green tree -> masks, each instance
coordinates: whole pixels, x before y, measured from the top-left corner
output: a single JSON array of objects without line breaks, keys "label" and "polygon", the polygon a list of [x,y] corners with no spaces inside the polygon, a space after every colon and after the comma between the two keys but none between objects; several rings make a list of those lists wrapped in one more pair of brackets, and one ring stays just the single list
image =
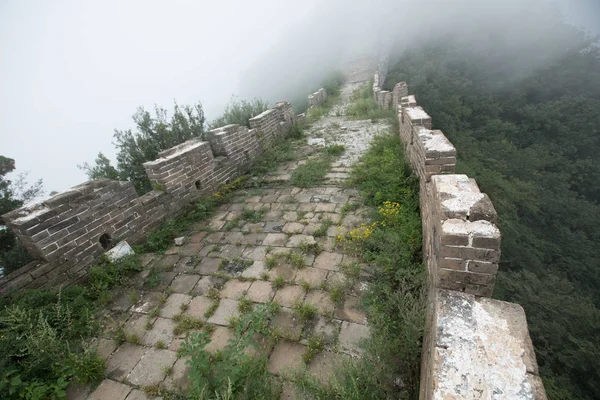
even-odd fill
[{"label": "green tree", "polygon": [[[6,175],[15,170],[15,160],[0,155],[0,216],[20,207],[25,203],[34,199],[43,193],[43,185],[41,180],[36,181],[33,185],[29,186],[27,182],[27,173],[18,174],[15,181],[8,180]],[[9,228],[0,219],[0,268],[5,275],[17,269],[31,261],[32,259]]]},{"label": "green tree", "polygon": [[86,163],[78,167],[84,170],[90,179],[104,178],[126,180],[131,181],[139,194],[149,192],[152,188],[142,163],[156,159],[160,152],[182,143],[193,138],[201,138],[204,133],[205,116],[201,103],[180,107],[176,102],[170,119],[166,109],[155,106],[153,115],[141,106],[133,116],[137,131],[127,130],[115,130],[114,137],[117,150],[117,167],[112,166],[109,159],[103,154],[99,153],[93,166]]},{"label": "green tree", "polygon": [[256,116],[269,109],[269,104],[263,100],[255,98],[251,101],[243,100],[237,100],[232,98],[226,107],[225,110],[221,116],[210,123],[210,130],[231,124],[235,124],[250,127],[249,121],[252,117]]}]

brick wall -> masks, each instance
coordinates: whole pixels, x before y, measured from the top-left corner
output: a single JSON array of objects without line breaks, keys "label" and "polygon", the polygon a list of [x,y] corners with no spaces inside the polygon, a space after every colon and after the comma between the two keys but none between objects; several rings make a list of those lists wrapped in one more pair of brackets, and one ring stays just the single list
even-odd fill
[{"label": "brick wall", "polygon": [[309,109],[312,107],[316,107],[322,105],[325,101],[327,97],[327,96],[326,92],[324,88],[320,88],[318,91],[308,96],[308,105]]},{"label": "brick wall", "polygon": [[156,229],[167,219],[177,217],[187,210],[194,201],[217,190],[218,186],[245,172],[250,166],[252,159],[262,152],[265,145],[288,130],[296,119],[289,102],[279,102],[275,106],[250,120],[251,129],[235,125],[230,125],[207,132],[208,142],[193,139],[160,153],[158,159],[144,163],[144,169],[156,189],[142,196],[137,196],[132,183],[101,179],[83,183],[42,202],[15,210],[2,216],[6,222],[36,261],[0,279],[0,292],[16,289],[74,284],[85,277],[90,266],[99,255],[121,240],[137,243],[143,241],[148,233]]},{"label": "brick wall", "polygon": [[519,305],[488,299],[492,296],[500,257],[501,232],[496,225],[497,214],[488,196],[481,192],[476,182],[465,175],[455,175],[457,150],[440,130],[432,130],[433,119],[418,105],[414,96],[409,95],[406,83],[398,83],[391,93],[381,90],[382,80],[379,72],[375,77],[373,95],[381,108],[395,108],[399,123],[399,136],[404,148],[406,158],[420,181],[420,203],[423,228],[423,254],[429,277],[427,320],[422,353],[420,399],[450,398],[454,399],[487,398],[546,399],[544,388],[539,375],[534,351],[528,331],[524,310]]}]

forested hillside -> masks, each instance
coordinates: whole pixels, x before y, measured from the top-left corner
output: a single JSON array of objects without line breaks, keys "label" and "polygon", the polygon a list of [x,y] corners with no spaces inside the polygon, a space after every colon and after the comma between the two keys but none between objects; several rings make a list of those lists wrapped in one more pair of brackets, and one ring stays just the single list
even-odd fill
[{"label": "forested hillside", "polygon": [[499,214],[501,230],[503,234],[501,267],[494,297],[519,303],[525,308],[540,367],[550,399],[593,399],[600,393],[600,171],[600,52],[597,45],[580,34],[574,33],[559,22],[556,26],[571,34],[543,63],[544,50],[529,42],[533,51],[515,51],[510,46],[480,45],[475,49],[467,43],[447,39],[399,53],[390,65],[387,87],[406,80],[410,92],[432,117],[434,128],[442,130],[456,146],[459,156],[458,171],[476,179],[482,190],[490,195]]}]

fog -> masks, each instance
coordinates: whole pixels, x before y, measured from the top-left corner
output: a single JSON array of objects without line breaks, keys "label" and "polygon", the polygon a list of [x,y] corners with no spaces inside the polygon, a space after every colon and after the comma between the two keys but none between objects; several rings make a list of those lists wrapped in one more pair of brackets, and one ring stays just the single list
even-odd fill
[{"label": "fog", "polygon": [[562,11],[568,21],[597,35],[600,24],[600,6],[595,0],[563,1],[555,4],[547,0],[515,0],[493,1],[471,0],[426,0],[417,2],[401,0],[355,1],[280,0],[164,1],[145,0],[127,1],[29,1],[3,0],[0,5],[0,154],[16,160],[17,171],[31,171],[30,180],[42,177],[46,190],[63,190],[84,181],[86,177],[75,165],[92,161],[100,150],[113,159],[115,151],[112,142],[113,130],[132,128],[131,116],[139,105],[150,109],[155,103],[170,109],[175,99],[180,104],[203,103],[208,121],[217,117],[233,94],[244,98],[261,97],[270,101],[299,99],[317,87],[324,75],[350,58],[367,53],[376,54],[417,46],[425,40],[452,36],[484,51],[490,44],[514,50],[514,59],[498,61],[523,74],[550,58],[558,56],[567,46],[563,33],[543,23],[545,16]]}]

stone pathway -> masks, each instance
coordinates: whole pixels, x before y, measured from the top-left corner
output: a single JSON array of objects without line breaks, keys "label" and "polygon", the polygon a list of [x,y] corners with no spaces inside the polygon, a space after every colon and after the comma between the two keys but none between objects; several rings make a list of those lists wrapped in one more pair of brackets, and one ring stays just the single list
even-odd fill
[{"label": "stone pathway", "polygon": [[[106,326],[103,336],[97,339],[99,354],[106,359],[107,377],[90,395],[89,399],[150,399],[141,388],[156,385],[170,392],[185,394],[188,368],[185,358],[178,357],[178,350],[185,337],[195,330],[179,333],[176,322],[183,317],[197,318],[212,327],[211,342],[207,348],[211,353],[223,348],[234,333],[230,326],[231,318],[239,315],[240,298],[246,298],[256,304],[275,301],[281,306],[271,325],[282,337],[273,345],[262,349],[268,356],[268,371],[285,378],[287,371],[304,367],[322,381],[326,381],[335,363],[346,357],[357,357],[363,351],[359,343],[370,335],[366,317],[359,304],[359,297],[364,286],[356,272],[357,259],[345,253],[336,242],[337,233],[360,225],[365,209],[346,205],[361,202],[357,190],[339,184],[348,177],[349,168],[365,150],[373,136],[385,129],[385,125],[368,121],[349,121],[342,115],[350,95],[360,84],[352,83],[343,87],[339,105],[309,129],[307,137],[323,137],[327,145],[336,143],[346,145],[346,151],[332,166],[323,186],[301,189],[288,184],[292,171],[307,160],[294,161],[281,166],[268,180],[272,186],[239,191],[228,204],[221,206],[207,222],[194,227],[185,237],[184,245],[171,247],[162,255],[146,254],[142,256],[145,269],[133,278],[133,288],[123,289],[116,295],[104,322]],[[311,336],[320,337],[326,346],[306,367],[301,359]],[[293,309],[298,302],[315,306],[318,314],[304,324]],[[245,222],[243,218],[251,210],[263,210],[259,222]],[[346,288],[343,298],[336,303],[332,299],[331,290],[342,286]],[[292,384],[285,384],[282,399],[294,399]],[[128,341],[118,346],[112,338],[117,333],[124,334]],[[307,244],[318,244],[322,252],[307,251]],[[86,398],[83,392],[70,394],[71,398]],[[282,277],[286,284],[278,288],[274,282]],[[305,154],[310,148],[298,148],[298,154]],[[294,254],[287,257],[277,257],[278,254]]]}]

